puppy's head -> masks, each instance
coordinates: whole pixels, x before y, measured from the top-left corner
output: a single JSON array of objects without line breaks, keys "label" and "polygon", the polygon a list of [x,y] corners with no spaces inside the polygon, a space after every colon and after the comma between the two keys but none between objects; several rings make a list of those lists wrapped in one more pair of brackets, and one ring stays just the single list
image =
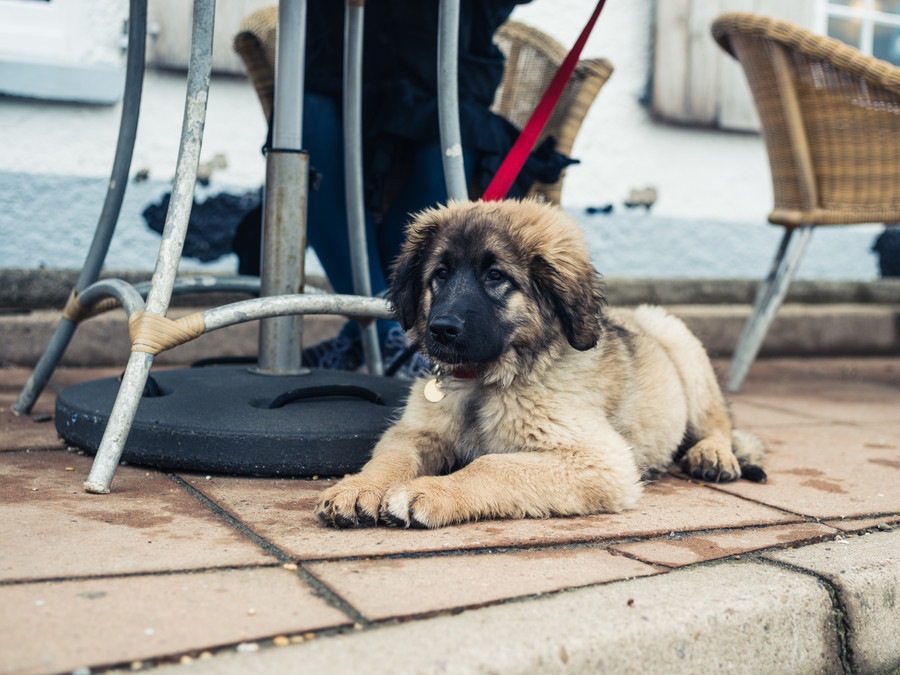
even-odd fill
[{"label": "puppy's head", "polygon": [[581,351],[593,348],[600,337],[599,317],[603,302],[598,276],[592,265],[580,228],[558,208],[531,200],[496,202],[455,202],[419,213],[408,227],[406,240],[393,271],[389,297],[403,327],[429,358],[453,370],[470,369],[480,374],[504,362],[518,370],[562,341]]}]

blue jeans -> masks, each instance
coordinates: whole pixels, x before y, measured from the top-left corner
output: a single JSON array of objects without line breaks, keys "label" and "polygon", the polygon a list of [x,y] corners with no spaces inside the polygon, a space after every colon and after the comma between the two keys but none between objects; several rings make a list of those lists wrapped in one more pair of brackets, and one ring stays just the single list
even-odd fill
[{"label": "blue jeans", "polygon": [[[322,176],[318,190],[310,191],[308,199],[307,236],[319,259],[334,290],[343,294],[354,293],[345,202],[342,115],[340,101],[330,97],[307,92],[304,99],[303,141],[310,158],[310,164]],[[399,253],[410,214],[447,201],[447,193],[443,174],[442,153],[439,139],[419,145],[411,157],[407,182],[402,187],[377,227],[372,213],[366,213],[366,235],[372,294],[379,294],[387,288],[389,266]],[[379,321],[379,333],[383,336],[393,322]],[[346,329],[352,333],[359,331],[352,322]],[[466,161],[467,179],[471,176],[471,163]]]}]

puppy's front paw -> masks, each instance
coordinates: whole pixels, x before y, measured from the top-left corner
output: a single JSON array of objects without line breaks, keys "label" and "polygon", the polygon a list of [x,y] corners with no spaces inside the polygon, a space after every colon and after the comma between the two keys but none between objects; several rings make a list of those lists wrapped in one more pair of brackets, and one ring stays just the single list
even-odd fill
[{"label": "puppy's front paw", "polygon": [[729,442],[715,438],[706,438],[701,440],[688,450],[679,465],[682,471],[693,477],[713,482],[725,482],[738,479],[741,475],[740,467]]},{"label": "puppy's front paw", "polygon": [[454,498],[446,483],[446,479],[428,477],[418,479],[392,488],[387,491],[381,504],[380,513],[381,520],[392,526],[408,528],[430,529],[468,520],[460,511],[460,501]]},{"label": "puppy's front paw", "polygon": [[324,491],[320,496],[314,510],[321,523],[339,528],[360,527],[372,527],[377,524],[378,512],[385,489],[361,476],[353,476],[343,480],[336,485]]}]

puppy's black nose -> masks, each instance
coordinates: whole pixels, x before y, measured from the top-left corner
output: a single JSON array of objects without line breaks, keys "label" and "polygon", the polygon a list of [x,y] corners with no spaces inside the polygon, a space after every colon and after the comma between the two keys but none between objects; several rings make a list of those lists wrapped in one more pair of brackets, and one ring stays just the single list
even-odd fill
[{"label": "puppy's black nose", "polygon": [[449,344],[456,340],[462,332],[464,325],[462,319],[454,315],[445,315],[434,318],[430,323],[429,329],[432,336],[439,344]]}]

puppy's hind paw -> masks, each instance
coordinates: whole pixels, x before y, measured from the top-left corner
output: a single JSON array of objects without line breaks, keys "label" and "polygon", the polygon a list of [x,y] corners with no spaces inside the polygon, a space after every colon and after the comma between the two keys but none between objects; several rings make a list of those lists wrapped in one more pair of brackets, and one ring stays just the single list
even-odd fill
[{"label": "puppy's hind paw", "polygon": [[706,438],[701,440],[688,450],[680,462],[681,470],[692,477],[712,482],[727,482],[741,478],[741,469],[729,443],[725,442],[719,442],[713,438]]}]

